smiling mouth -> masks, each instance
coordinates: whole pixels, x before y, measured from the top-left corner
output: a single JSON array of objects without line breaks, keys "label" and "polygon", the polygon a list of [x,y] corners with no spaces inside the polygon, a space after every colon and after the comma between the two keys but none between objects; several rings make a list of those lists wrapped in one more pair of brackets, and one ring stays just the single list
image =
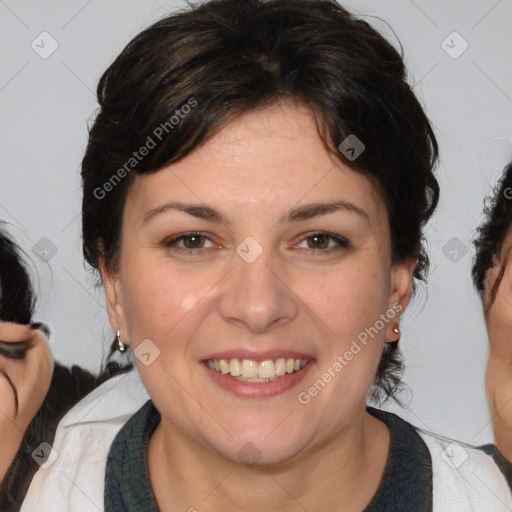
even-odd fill
[{"label": "smiling mouth", "polygon": [[206,365],[212,370],[220,374],[228,376],[240,381],[251,382],[269,382],[277,380],[286,375],[296,373],[303,370],[310,360],[308,359],[287,358],[269,359],[258,362],[256,360],[231,358],[233,359],[222,359],[214,360],[210,359],[206,361]]}]

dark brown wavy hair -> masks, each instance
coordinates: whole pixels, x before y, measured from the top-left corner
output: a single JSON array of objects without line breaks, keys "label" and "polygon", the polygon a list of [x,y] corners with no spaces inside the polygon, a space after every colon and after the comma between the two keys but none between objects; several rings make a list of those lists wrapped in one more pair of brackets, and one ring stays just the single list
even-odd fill
[{"label": "dark brown wavy hair", "polygon": [[[438,203],[439,187],[433,172],[438,156],[438,147],[433,130],[421,105],[408,84],[402,55],[367,22],[352,15],[333,0],[211,0],[165,17],[140,33],[129,43],[102,76],[97,87],[99,108],[89,131],[89,141],[82,164],[83,199],[82,212],[83,250],[86,261],[96,270],[102,254],[109,270],[117,270],[123,210],[128,191],[135,175],[154,172],[185,157],[210,138],[238,115],[281,99],[293,99],[311,107],[315,113],[319,130],[328,148],[353,169],[368,176],[380,189],[388,210],[393,262],[400,262],[412,257],[419,259],[414,274],[416,279],[424,279],[429,261],[422,244],[422,230]],[[387,344],[375,379],[376,389],[387,397],[393,395],[400,381],[402,366],[397,343]],[[356,135],[367,147],[356,160],[350,161],[337,148],[350,133]],[[155,144],[148,154],[134,162],[134,152],[146,144],[149,136]],[[155,137],[155,128],[168,126],[162,137]],[[191,99],[195,106],[188,115],[180,115],[188,111]]]},{"label": "dark brown wavy hair", "polygon": [[[512,222],[512,162],[505,167],[499,182],[494,186],[492,193],[484,201],[484,212],[485,218],[483,222],[477,229],[477,238],[473,241],[476,251],[472,269],[473,284],[483,300],[484,296],[486,274],[492,267],[498,263],[503,247],[503,243]],[[493,283],[484,306],[485,311],[493,304],[500,284],[506,269],[509,254],[506,254],[497,277]]]}]

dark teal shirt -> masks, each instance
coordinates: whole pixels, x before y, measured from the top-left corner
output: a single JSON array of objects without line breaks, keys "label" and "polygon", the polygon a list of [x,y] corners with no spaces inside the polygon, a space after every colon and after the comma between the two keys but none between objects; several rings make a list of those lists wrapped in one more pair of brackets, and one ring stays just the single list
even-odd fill
[{"label": "dark teal shirt", "polygon": [[[363,512],[398,512],[402,511],[427,512],[432,511],[432,471],[430,454],[427,447],[413,426],[393,414],[368,407],[368,412],[385,423],[390,431],[390,451],[384,474],[378,489],[370,503]],[[161,417],[152,402],[148,401],[123,427],[114,440],[110,450],[107,462],[104,499],[105,512],[160,512],[151,485],[147,457],[149,440],[159,423]]]}]

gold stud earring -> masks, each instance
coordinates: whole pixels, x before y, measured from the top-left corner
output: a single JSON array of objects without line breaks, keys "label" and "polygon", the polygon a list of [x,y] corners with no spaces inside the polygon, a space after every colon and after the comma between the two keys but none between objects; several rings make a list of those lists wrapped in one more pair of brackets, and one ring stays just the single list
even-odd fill
[{"label": "gold stud earring", "polygon": [[397,341],[396,339],[395,342],[398,342],[400,340],[401,334],[401,333],[398,321],[395,326],[393,328],[393,332],[398,335]]}]

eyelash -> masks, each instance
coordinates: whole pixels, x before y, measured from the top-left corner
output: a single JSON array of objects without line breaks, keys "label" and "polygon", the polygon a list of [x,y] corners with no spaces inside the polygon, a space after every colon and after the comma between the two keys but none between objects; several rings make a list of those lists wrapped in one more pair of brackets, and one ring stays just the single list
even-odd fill
[{"label": "eyelash", "polygon": [[[346,238],[325,232],[319,231],[316,232],[312,232],[301,239],[300,243],[310,238],[317,236],[322,236],[334,241],[337,245],[336,247],[332,247],[328,249],[308,249],[312,251],[318,251],[324,254],[330,254],[336,251],[351,248],[350,243]],[[211,241],[207,236],[199,232],[187,232],[168,239],[163,242],[163,244],[166,248],[175,250],[181,253],[189,254],[196,253],[203,249],[208,249],[206,248],[185,248],[177,247],[176,244],[182,240],[194,237],[201,237]]]}]

